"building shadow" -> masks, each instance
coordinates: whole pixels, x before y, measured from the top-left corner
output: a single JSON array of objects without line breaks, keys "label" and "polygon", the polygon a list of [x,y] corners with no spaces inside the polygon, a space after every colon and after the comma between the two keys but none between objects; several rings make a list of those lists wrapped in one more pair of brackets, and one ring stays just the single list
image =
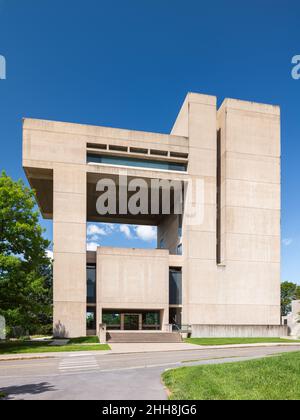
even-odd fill
[{"label": "building shadow", "polygon": [[0,391],[5,394],[4,400],[10,400],[17,396],[27,394],[32,396],[37,395],[48,392],[52,392],[55,391],[55,387],[52,385],[46,382],[42,382],[42,383],[33,384],[29,384],[17,386],[12,386],[4,388],[1,388]]}]

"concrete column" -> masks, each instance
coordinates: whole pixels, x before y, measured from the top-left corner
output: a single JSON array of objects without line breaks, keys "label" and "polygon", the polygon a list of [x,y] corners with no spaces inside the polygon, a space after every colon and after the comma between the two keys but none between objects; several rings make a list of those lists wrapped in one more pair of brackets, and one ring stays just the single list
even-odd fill
[{"label": "concrete column", "polygon": [[164,309],[160,311],[161,315],[161,318],[162,328],[164,331],[165,326],[169,324],[169,306],[166,306],[165,309]]},{"label": "concrete column", "polygon": [[99,331],[98,335],[100,343],[102,344],[106,344],[107,342],[107,329],[106,324],[99,324]]},{"label": "concrete column", "polygon": [[121,330],[124,330],[125,328],[125,314],[123,313],[121,313]]},{"label": "concrete column", "polygon": [[139,314],[139,330],[142,330],[143,328],[142,314]]},{"label": "concrete column", "polygon": [[57,336],[72,337],[86,336],[86,216],[86,175],[85,168],[80,165],[54,164],[54,171],[53,200],[53,231],[54,253],[54,333]]},{"label": "concrete column", "polygon": [[[182,270],[183,300],[182,323],[188,324],[197,320],[200,323],[205,321],[202,315],[202,303],[213,298],[207,294],[214,289],[216,278],[216,142],[217,125],[216,120],[216,97],[191,93],[187,97],[173,128],[172,134],[188,136],[189,140],[189,159],[188,172],[191,182],[189,186],[193,185],[193,192],[197,181],[202,182],[204,187],[204,202],[203,207],[204,219],[198,223],[190,223],[185,215],[183,219],[183,257],[184,261]],[[195,198],[191,204],[196,205]]]},{"label": "concrete column", "polygon": [[218,267],[221,280],[218,285],[219,307],[218,314],[215,318],[215,323],[255,325],[280,325],[280,319],[280,194],[280,109],[275,106],[252,103],[230,99],[226,99],[218,112],[218,126],[220,130],[221,149],[221,262],[224,267]]}]

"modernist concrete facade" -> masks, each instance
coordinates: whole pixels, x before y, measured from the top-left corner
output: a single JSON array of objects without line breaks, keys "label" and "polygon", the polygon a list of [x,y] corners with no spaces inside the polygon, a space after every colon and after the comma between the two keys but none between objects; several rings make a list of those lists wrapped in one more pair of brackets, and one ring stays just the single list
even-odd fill
[{"label": "modernist concrete facade", "polygon": [[[86,335],[103,321],[113,320],[113,328],[128,329],[166,328],[171,323],[213,326],[276,326],[280,325],[280,110],[277,106],[227,99],[218,110],[216,97],[192,93],[186,97],[170,135],[41,120],[25,119],[23,129],[23,164],[28,180],[37,193],[37,200],[43,216],[53,220],[54,264],[54,329],[56,334],[73,337]],[[129,215],[119,211],[114,215],[98,215],[96,209],[97,193],[96,186],[99,179],[108,178],[118,183],[119,176],[125,174],[129,179],[140,178],[149,182],[154,179],[176,181],[188,185],[200,179],[203,184],[203,219],[197,223],[190,223],[184,214]],[[86,221],[151,225],[158,226],[157,250],[116,249],[99,247],[96,253],[87,253],[86,232]],[[96,273],[95,301],[89,303],[87,285],[87,266]],[[87,311],[94,321],[93,326],[87,329],[86,319]]]}]

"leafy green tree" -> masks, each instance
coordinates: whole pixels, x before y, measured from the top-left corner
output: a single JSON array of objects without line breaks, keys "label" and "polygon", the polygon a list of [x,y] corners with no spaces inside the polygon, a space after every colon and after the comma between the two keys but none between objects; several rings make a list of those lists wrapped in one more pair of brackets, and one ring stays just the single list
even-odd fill
[{"label": "leafy green tree", "polygon": [[5,317],[9,333],[14,334],[18,330],[24,332],[35,333],[39,331],[43,325],[51,323],[52,281],[51,263],[46,252],[50,242],[42,237],[44,232],[39,223],[39,213],[36,209],[34,192],[25,186],[22,180],[15,182],[3,171],[0,177],[0,315]]},{"label": "leafy green tree", "polygon": [[296,293],[296,300],[300,300],[300,286],[297,286]]},{"label": "leafy green tree", "polygon": [[297,286],[297,284],[290,282],[283,282],[281,285],[281,310],[282,316],[286,316],[290,311],[291,313],[291,307],[292,301],[297,299],[297,294],[299,294],[300,290],[299,286]]}]

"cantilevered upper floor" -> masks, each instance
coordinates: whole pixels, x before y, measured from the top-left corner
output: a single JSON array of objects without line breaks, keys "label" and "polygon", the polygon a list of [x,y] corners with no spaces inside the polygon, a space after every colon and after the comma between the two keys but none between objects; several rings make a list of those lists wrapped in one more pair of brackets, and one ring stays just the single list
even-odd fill
[{"label": "cantilevered upper floor", "polygon": [[[95,211],[95,202],[96,198],[95,183],[101,175],[117,181],[118,176],[125,173],[130,178],[158,179],[179,180],[183,181],[194,175],[214,179],[216,175],[217,132],[222,134],[222,153],[226,152],[231,160],[235,159],[236,164],[238,155],[246,157],[253,156],[280,158],[280,141],[279,137],[280,109],[275,106],[237,100],[226,99],[218,111],[215,96],[191,93],[187,96],[179,113],[170,134],[163,134],[123,129],[32,119],[24,119],[23,130],[23,166],[30,184],[36,191],[39,207],[44,218],[53,219],[53,190],[54,170],[57,170],[57,180],[59,184],[59,170],[63,167],[68,168],[73,181],[72,193],[79,190],[87,195],[87,220],[100,220]],[[86,172],[86,185],[79,187],[78,171]],[[144,220],[140,217],[139,223],[158,224],[157,218]],[[242,164],[240,169],[242,174],[248,169]],[[124,222],[131,222],[126,218],[122,218]],[[210,204],[216,204],[213,198]],[[269,141],[273,136],[275,141]],[[76,167],[77,171],[71,171]]]},{"label": "cantilevered upper floor", "polygon": [[[188,140],[185,136],[179,136],[95,126],[30,119],[24,119],[23,130],[23,166],[31,187],[35,189],[40,210],[44,218],[53,219],[53,184],[54,170],[64,166],[70,168],[80,168],[86,172],[88,204],[88,220],[96,219],[95,208],[95,183],[102,174],[117,181],[118,175],[126,173],[129,179],[138,177],[150,180],[154,178],[182,180],[186,179],[189,153]],[[75,172],[73,172],[74,180],[74,190],[76,190],[76,179]],[[147,224],[152,224],[151,220],[147,220]]]}]

